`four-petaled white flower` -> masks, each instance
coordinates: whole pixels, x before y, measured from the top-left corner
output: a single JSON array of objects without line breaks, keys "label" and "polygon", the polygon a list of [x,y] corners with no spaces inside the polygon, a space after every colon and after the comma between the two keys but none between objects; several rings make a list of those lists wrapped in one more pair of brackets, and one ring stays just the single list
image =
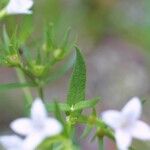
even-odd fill
[{"label": "four-petaled white flower", "polygon": [[[17,147],[21,147],[21,149],[29,150],[33,150],[43,141],[47,138],[61,133],[62,129],[62,126],[59,121],[58,121],[54,118],[52,118],[48,117],[48,115],[44,105],[41,99],[37,98],[34,102],[31,108],[31,117],[29,118],[23,118],[17,119],[10,124],[11,129],[15,132],[23,136],[25,136],[25,139],[23,140],[20,139],[19,146],[18,143],[17,145],[15,141],[19,140],[19,138],[15,139],[14,140],[14,142],[12,146],[13,147],[17,146]],[[5,147],[10,147],[11,143],[8,143],[8,145],[6,145],[9,140],[11,137],[7,136],[2,136],[0,139],[0,140]],[[14,149],[7,149],[9,150],[13,150]],[[14,137],[12,135],[12,140]],[[17,148],[14,150],[19,150]]]},{"label": "four-petaled white flower", "polygon": [[139,120],[142,110],[142,105],[139,99],[140,98],[134,97],[129,101],[121,111],[121,112],[114,110],[109,110],[102,113],[102,117],[103,121],[115,131],[115,137],[117,145],[119,149],[120,150],[128,150],[129,146],[131,145],[132,139],[132,138],[136,138],[142,140],[150,140],[150,126],[149,126],[145,123],[144,122]]},{"label": "four-petaled white flower", "polygon": [[31,8],[33,4],[33,0],[10,0],[8,4],[4,9],[7,14],[30,14],[33,12],[29,9]]}]

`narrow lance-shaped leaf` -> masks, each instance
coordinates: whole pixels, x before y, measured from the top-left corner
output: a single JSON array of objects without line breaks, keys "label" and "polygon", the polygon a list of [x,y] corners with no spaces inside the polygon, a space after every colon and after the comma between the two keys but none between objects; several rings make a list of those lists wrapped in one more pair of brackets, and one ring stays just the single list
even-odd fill
[{"label": "narrow lance-shaped leaf", "polygon": [[70,82],[69,89],[67,97],[67,102],[70,106],[74,105],[79,102],[85,100],[85,96],[86,80],[86,68],[84,60],[80,51],[77,47],[76,50],[76,59],[73,71]]}]

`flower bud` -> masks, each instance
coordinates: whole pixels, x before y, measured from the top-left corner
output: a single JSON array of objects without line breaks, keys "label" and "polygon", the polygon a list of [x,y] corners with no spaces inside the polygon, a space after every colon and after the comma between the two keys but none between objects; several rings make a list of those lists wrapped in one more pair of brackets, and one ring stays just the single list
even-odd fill
[{"label": "flower bud", "polygon": [[54,50],[54,51],[53,55],[55,59],[59,60],[63,59],[64,55],[64,54],[62,49],[58,49]]},{"label": "flower bud", "polygon": [[10,55],[6,56],[6,64],[9,66],[18,66],[20,63],[20,59],[18,55],[16,54],[12,54],[14,55]]},{"label": "flower bud", "polygon": [[41,65],[38,65],[34,64],[33,66],[32,64],[31,70],[32,74],[37,77],[40,77],[44,74],[45,70],[45,66]]}]

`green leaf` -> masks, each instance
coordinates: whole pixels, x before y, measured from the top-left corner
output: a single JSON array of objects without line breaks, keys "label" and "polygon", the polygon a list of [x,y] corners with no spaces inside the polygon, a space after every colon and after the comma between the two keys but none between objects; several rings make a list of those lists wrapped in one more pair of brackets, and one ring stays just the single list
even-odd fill
[{"label": "green leaf", "polygon": [[74,105],[73,109],[76,110],[81,110],[87,108],[91,108],[96,107],[94,106],[98,103],[99,99],[100,98],[96,98],[94,99],[83,101],[81,101]]},{"label": "green leaf", "polygon": [[30,87],[34,87],[35,85],[32,83],[9,83],[7,84],[0,84],[0,91],[9,90],[20,88]]},{"label": "green leaf", "polygon": [[74,105],[79,102],[85,100],[85,96],[86,82],[86,68],[84,60],[80,51],[77,47],[76,50],[76,60],[73,71],[70,82],[69,89],[67,97],[67,102],[70,106]]},{"label": "green leaf", "polygon": [[[70,106],[68,104],[62,103],[57,103],[57,105],[58,105],[60,110],[63,111],[70,111]],[[56,105],[55,107],[56,104],[55,103],[47,103],[46,106],[48,111],[50,112],[54,112],[55,110]]]},{"label": "green leaf", "polygon": [[55,48],[54,37],[54,25],[51,23],[47,25],[45,31],[45,38],[46,44],[46,48],[49,48],[47,49],[51,51]]}]

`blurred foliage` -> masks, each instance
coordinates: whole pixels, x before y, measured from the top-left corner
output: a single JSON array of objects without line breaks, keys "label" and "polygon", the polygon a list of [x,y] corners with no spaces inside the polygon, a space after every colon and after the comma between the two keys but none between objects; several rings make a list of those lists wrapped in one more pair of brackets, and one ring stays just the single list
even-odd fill
[{"label": "blurred foliage", "polygon": [[[78,33],[79,37],[86,37],[91,39],[95,43],[97,43],[106,36],[113,35],[123,37],[142,46],[146,49],[150,49],[149,39],[150,41],[150,20],[149,15],[150,11],[149,7],[150,7],[150,0],[134,0],[130,1],[130,0],[125,1],[113,0],[63,0],[36,0],[35,3],[33,16],[14,16],[10,16],[6,18],[4,22],[9,30],[9,32],[13,32],[13,31],[16,26],[21,30],[24,30],[20,33],[23,34],[24,39],[27,38],[33,29],[34,27],[34,33],[30,38],[31,42],[29,43],[36,44],[33,42],[41,37],[42,30],[45,24],[50,22],[54,22],[57,33],[60,37],[59,33],[63,33],[64,29],[70,26]],[[0,5],[2,8],[6,4],[7,0],[2,0]]]},{"label": "blurred foliage", "polygon": [[[54,24],[54,29],[57,36],[56,43],[60,42],[63,36],[63,34],[69,26],[79,35],[81,42],[87,39],[87,45],[89,39],[95,44],[99,44],[104,37],[109,36],[124,38],[129,41],[143,47],[143,52],[150,52],[150,16],[149,18],[150,10],[150,0],[128,0],[124,1],[114,0],[36,0],[33,10],[33,15],[26,16],[24,15],[7,16],[0,24],[0,36],[2,36],[4,27],[6,27],[9,36],[12,37],[15,31],[17,31],[17,39],[20,39],[19,44],[26,50],[25,43],[32,49],[33,53],[37,50],[38,51],[42,46],[43,50],[45,45],[50,49],[48,43],[43,43],[43,37],[46,38],[50,35],[46,34],[46,30],[45,24],[48,24],[50,22]],[[62,71],[58,69],[58,74],[62,74],[72,66],[72,62],[64,64],[64,68]],[[4,89],[6,88],[17,87],[27,86],[22,84],[11,84],[0,87]],[[97,101],[93,101],[93,103],[87,103],[83,102],[78,104],[77,106],[84,107],[88,107],[89,105],[94,106]],[[8,2],[8,0],[0,0],[0,9],[4,8]],[[59,56],[59,47],[57,47],[56,52],[53,56]],[[68,110],[72,111],[72,108],[75,112],[75,107],[67,107],[67,112]],[[66,105],[61,104],[62,110],[66,109]],[[57,80],[56,74],[51,77],[54,81],[55,77]],[[30,66],[31,68],[37,63],[33,62]],[[45,64],[48,62],[44,58]],[[54,108],[49,106],[49,110]],[[46,80],[51,82],[51,79]],[[45,31],[43,36],[43,30]],[[0,43],[3,43],[1,39]],[[37,58],[38,61],[38,55]]]},{"label": "blurred foliage", "polygon": [[10,0],[1,0],[0,3],[0,9],[4,8],[7,4],[9,1]]}]

